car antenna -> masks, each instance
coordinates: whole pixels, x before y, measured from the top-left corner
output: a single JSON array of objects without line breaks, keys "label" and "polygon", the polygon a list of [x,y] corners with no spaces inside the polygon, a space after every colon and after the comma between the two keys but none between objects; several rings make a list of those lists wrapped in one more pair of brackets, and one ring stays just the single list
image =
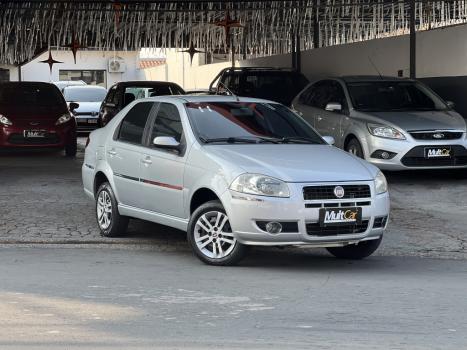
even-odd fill
[{"label": "car antenna", "polygon": [[373,67],[376,71],[378,74],[381,80],[384,80],[382,75],[375,64],[374,63],[370,56],[368,56],[368,60],[369,60]]},{"label": "car antenna", "polygon": [[223,82],[219,82],[218,86],[219,85],[222,85],[230,94],[232,96],[236,98],[237,102],[241,102],[240,101],[239,97],[230,90]]}]

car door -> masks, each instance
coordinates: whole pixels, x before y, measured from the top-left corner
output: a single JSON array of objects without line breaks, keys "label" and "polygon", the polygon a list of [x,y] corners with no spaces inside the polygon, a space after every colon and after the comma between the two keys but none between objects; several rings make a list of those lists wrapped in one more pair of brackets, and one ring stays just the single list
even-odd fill
[{"label": "car door", "polygon": [[[319,107],[320,111],[315,118],[315,126],[322,136],[331,136],[335,138],[335,140],[340,140],[341,136],[341,127],[343,119],[346,117],[347,105],[344,90],[338,81],[332,80],[326,80],[320,87],[319,101],[316,103]],[[330,103],[338,103],[342,105],[342,110],[330,111],[326,110],[326,106]]]},{"label": "car door", "polygon": [[[181,114],[177,106],[171,103],[161,102],[149,132],[148,145],[144,153],[140,159],[141,165],[141,183],[142,189],[145,194],[144,208],[151,211],[180,218],[184,217],[183,186],[183,178],[186,160],[184,147],[185,143],[181,118]],[[179,150],[158,148],[153,144],[153,140],[159,136],[173,137],[181,145]]]},{"label": "car door", "polygon": [[139,208],[143,205],[141,197],[143,193],[139,184],[140,178],[140,167],[142,155],[145,150],[143,144],[144,137],[147,130],[149,118],[155,106],[155,102],[140,102],[131,108],[121,122],[115,133],[106,145],[106,159],[112,170],[114,177],[115,190],[119,203],[126,205]]}]

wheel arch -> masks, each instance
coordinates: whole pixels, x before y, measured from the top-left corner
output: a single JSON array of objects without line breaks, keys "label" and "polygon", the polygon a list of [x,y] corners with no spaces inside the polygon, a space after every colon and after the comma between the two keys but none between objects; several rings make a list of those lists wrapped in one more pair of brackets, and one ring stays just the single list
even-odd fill
[{"label": "wheel arch", "polygon": [[190,217],[198,207],[208,202],[213,200],[217,200],[221,202],[221,199],[219,195],[213,190],[207,187],[201,187],[196,190],[193,193],[190,199],[189,206],[189,211]]}]

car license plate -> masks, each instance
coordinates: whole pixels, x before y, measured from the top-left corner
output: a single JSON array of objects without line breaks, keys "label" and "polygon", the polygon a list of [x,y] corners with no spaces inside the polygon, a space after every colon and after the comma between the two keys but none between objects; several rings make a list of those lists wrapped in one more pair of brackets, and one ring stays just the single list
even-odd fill
[{"label": "car license plate", "polygon": [[43,138],[46,136],[46,132],[42,130],[24,130],[23,134],[25,138]]},{"label": "car license plate", "polygon": [[360,224],[362,220],[362,207],[347,207],[345,208],[324,208],[320,209],[319,216],[319,221],[321,226],[339,225],[352,224]]},{"label": "car license plate", "polygon": [[97,124],[97,119],[89,119],[87,120],[88,124]]},{"label": "car license plate", "polygon": [[426,147],[425,150],[425,158],[429,159],[434,158],[451,158],[452,156],[452,151],[451,147]]}]

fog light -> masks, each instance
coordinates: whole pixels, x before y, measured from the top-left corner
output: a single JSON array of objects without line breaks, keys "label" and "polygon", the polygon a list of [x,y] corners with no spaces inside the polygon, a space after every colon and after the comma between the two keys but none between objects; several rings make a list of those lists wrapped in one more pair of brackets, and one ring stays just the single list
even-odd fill
[{"label": "fog light", "polygon": [[371,158],[381,159],[388,160],[393,158],[398,154],[393,152],[382,150],[376,150],[376,151],[372,153]]},{"label": "fog light", "polygon": [[280,223],[276,222],[268,222],[266,225],[266,231],[269,233],[273,234],[277,234],[281,232],[282,230],[282,226]]}]

